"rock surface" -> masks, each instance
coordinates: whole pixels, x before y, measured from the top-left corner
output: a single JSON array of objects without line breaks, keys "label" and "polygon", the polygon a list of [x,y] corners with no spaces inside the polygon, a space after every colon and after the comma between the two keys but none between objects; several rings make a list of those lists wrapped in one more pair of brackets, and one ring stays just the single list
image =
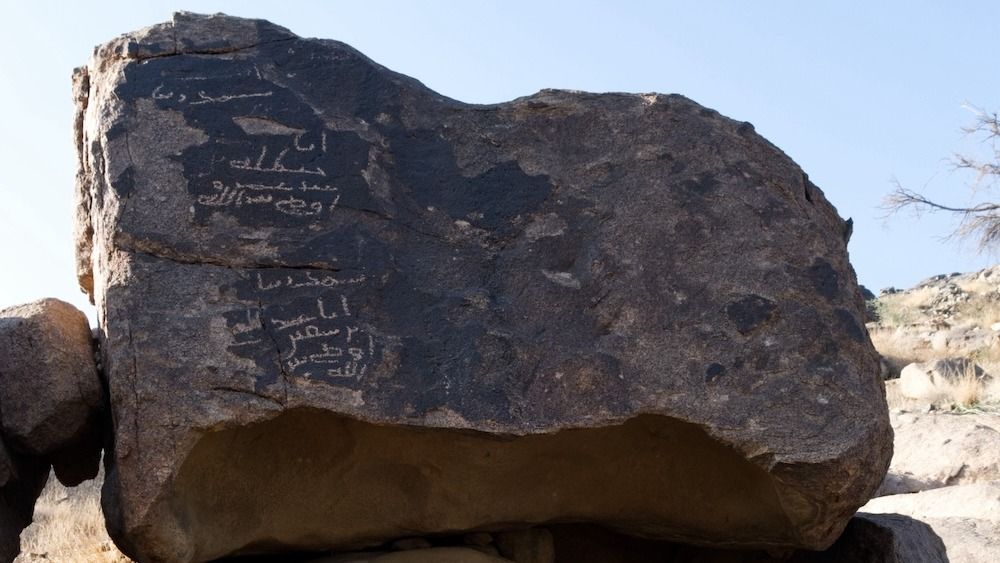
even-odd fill
[{"label": "rock surface", "polygon": [[918,519],[937,518],[973,518],[1000,522],[1000,481],[988,481],[927,490],[916,493],[886,496],[874,498],[863,507],[866,512],[879,513],[893,512],[908,515]]},{"label": "rock surface", "polygon": [[864,510],[875,513],[889,512],[907,515],[928,523],[946,544],[951,563],[975,563],[1000,560],[1000,544],[998,540],[1000,529],[1000,481],[986,481],[975,483],[951,486],[909,494],[901,494],[876,498],[865,505]]},{"label": "rock surface", "polygon": [[0,310],[0,418],[5,439],[10,446],[26,455],[42,458],[52,463],[61,482],[70,487],[97,475],[101,449],[101,418],[103,410],[101,384],[95,363],[92,334],[85,315],[70,304],[54,299],[43,300]]},{"label": "rock surface", "polygon": [[97,301],[115,425],[104,500],[112,535],[127,554],[147,561],[187,561],[279,550],[365,547],[396,537],[555,520],[597,522],[634,534],[732,546],[827,547],[876,488],[890,459],[891,439],[877,357],[865,333],[863,300],[846,255],[846,224],[794,163],[745,124],[729,120],[680,96],[544,92],[503,104],[479,107],[450,100],[334,41],[304,40],[268,22],[181,13],[172,20],[100,46],[88,67],[77,72],[81,283]]},{"label": "rock surface", "polygon": [[890,415],[895,434],[894,453],[886,479],[875,496],[880,496],[909,493],[955,485],[1000,479],[1000,415],[987,413],[964,415],[932,412],[928,413],[903,412]]},{"label": "rock surface", "polygon": [[942,540],[927,524],[899,514],[857,514],[850,521],[842,534],[833,545],[823,551],[773,551],[721,549],[627,537],[592,526],[567,525],[551,527],[554,539],[555,563],[645,563],[667,561],[674,563],[950,563]]},{"label": "rock surface", "polygon": [[934,400],[942,390],[960,383],[963,379],[974,378],[985,384],[993,378],[984,372],[982,368],[969,359],[965,358],[943,358],[926,362],[909,364],[902,369],[899,378],[899,390],[906,397],[914,399]]},{"label": "rock surface", "polygon": [[70,304],[54,299],[45,299],[36,302],[0,309],[0,454],[0,562],[12,562],[20,550],[19,534],[31,523],[35,502],[44,487],[52,467],[62,483],[72,486],[97,475],[101,451],[102,390],[95,363],[92,335],[85,315]]}]

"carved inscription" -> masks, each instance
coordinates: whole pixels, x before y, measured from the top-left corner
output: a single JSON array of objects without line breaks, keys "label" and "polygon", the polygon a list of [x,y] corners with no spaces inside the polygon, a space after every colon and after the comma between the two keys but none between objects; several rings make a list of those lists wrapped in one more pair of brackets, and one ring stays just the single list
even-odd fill
[{"label": "carved inscription", "polygon": [[264,71],[248,61],[166,58],[156,61],[157,70],[132,69],[138,74],[122,87],[154,102],[158,108],[182,112],[188,124],[205,132],[209,141],[186,149],[177,158],[183,163],[196,224],[207,224],[218,213],[234,216],[243,226],[296,227],[329,223],[338,208],[376,209],[375,199],[361,173],[368,165],[369,144],[354,133],[329,129],[314,109],[292,91],[265,78]]},{"label": "carved inscription", "polygon": [[354,310],[352,300],[366,280],[365,276],[339,277],[331,273],[307,271],[288,274],[258,272],[252,275],[253,290],[261,296],[261,306],[232,314],[228,324],[232,335],[229,351],[241,356],[257,357],[260,349],[270,346],[274,348],[283,372],[289,375],[331,382],[347,380],[362,381],[381,358],[383,347],[374,331]]}]

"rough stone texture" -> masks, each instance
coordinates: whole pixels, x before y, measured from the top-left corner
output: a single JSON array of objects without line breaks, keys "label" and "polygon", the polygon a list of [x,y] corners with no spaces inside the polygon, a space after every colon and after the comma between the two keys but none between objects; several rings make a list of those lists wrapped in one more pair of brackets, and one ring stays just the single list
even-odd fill
[{"label": "rough stone texture", "polygon": [[552,534],[548,530],[541,528],[532,528],[534,529],[508,531],[495,534],[495,542],[501,555],[519,563],[553,563],[555,558]]},{"label": "rough stone texture", "polygon": [[942,539],[925,523],[897,514],[864,514],[858,513],[848,524],[843,533],[832,546],[823,551],[771,551],[718,549],[627,537],[592,526],[568,525],[551,527],[555,551],[555,563],[645,563],[667,561],[674,563],[950,563]]},{"label": "rough stone texture", "polygon": [[965,518],[928,518],[923,520],[932,527],[946,545],[950,563],[995,563],[1000,560],[1000,522],[981,519]]},{"label": "rough stone texture", "polygon": [[890,512],[904,514],[928,523],[942,539],[947,547],[951,563],[970,563],[1000,561],[1000,480],[975,483],[951,486],[916,493],[887,496],[872,499],[863,509],[868,512]]},{"label": "rough stone texture", "polygon": [[894,453],[887,476],[876,496],[910,493],[948,486],[1000,479],[1000,419],[1000,415],[987,413],[972,415],[960,415],[934,412],[926,413],[892,413],[891,420],[895,434]]},{"label": "rough stone texture", "polygon": [[70,304],[54,299],[43,300],[0,310],[0,416],[5,440],[10,447],[24,454],[45,459],[53,464],[60,481],[71,486],[97,475],[100,458],[102,401],[101,383],[95,364],[92,335],[85,315]]},{"label": "rough stone texture", "polygon": [[203,560],[235,553],[361,547],[404,535],[493,528],[555,520],[600,522],[635,534],[727,545],[827,547],[879,484],[890,458],[891,439],[877,357],[865,333],[863,301],[845,251],[849,230],[823,195],[790,159],[743,124],[675,95],[591,94],[548,90],[504,104],[477,107],[445,98],[334,41],[304,40],[268,22],[179,14],[173,20],[99,46],[88,68],[77,71],[81,285],[93,292],[104,332],[101,347],[116,421],[104,501],[113,536],[127,553],[145,560]]},{"label": "rough stone texture", "polygon": [[886,496],[871,499],[864,507],[865,512],[880,513],[895,512],[921,519],[932,518],[975,518],[1000,522],[1000,481],[987,481],[946,487],[923,491],[917,493]]},{"label": "rough stone texture", "polygon": [[35,502],[47,482],[50,470],[48,463],[36,458],[21,456],[15,453],[7,452],[2,443],[0,443],[10,464],[8,478],[0,488],[0,563],[11,563],[20,552],[20,532],[31,523]]},{"label": "rough stone texture", "polygon": [[388,553],[361,553],[327,557],[311,560],[307,563],[510,563],[512,560],[483,553],[474,549],[459,547],[438,547],[436,548],[420,549]]}]

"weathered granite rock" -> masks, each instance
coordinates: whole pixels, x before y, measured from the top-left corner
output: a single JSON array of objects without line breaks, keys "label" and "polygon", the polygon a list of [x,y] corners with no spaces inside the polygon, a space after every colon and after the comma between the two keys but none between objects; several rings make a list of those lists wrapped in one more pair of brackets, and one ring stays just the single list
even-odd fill
[{"label": "weathered granite rock", "polygon": [[476,107],[446,98],[334,41],[304,40],[268,22],[181,13],[172,20],[99,46],[88,68],[76,72],[80,155],[80,279],[98,304],[115,427],[104,501],[113,536],[127,553],[144,561],[204,560],[236,553],[363,547],[404,535],[498,529],[553,520],[599,522],[633,534],[731,546],[827,547],[879,484],[890,458],[891,438],[876,354],[865,333],[863,300],[847,258],[845,222],[797,166],[745,123],[733,121],[680,96],[543,92],[505,104]]},{"label": "weathered granite rock", "polygon": [[12,448],[26,455],[42,458],[52,463],[61,482],[71,487],[97,475],[101,450],[102,390],[95,363],[92,335],[85,315],[70,304],[54,299],[43,300],[0,310],[0,418],[5,439]]}]

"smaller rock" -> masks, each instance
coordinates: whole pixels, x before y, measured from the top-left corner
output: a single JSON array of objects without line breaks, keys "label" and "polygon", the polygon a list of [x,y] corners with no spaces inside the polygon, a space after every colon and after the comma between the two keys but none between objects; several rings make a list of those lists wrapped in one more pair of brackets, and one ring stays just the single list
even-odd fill
[{"label": "smaller rock", "polygon": [[552,527],[557,562],[588,563],[642,563],[665,561],[673,563],[949,563],[943,542],[930,526],[912,518],[896,514],[866,514],[858,513],[849,522],[844,531],[834,544],[824,551],[794,550],[746,550],[713,548],[642,539],[625,536],[595,526],[563,525]]},{"label": "smaller rock", "polygon": [[895,438],[894,454],[887,476],[875,496],[911,493],[954,485],[1000,480],[1000,416],[986,414],[967,416],[944,413],[920,414],[914,412],[891,415]]},{"label": "smaller rock", "polygon": [[972,361],[966,358],[945,358],[927,362],[910,364],[903,368],[900,374],[900,381],[899,388],[904,397],[917,399],[935,400],[952,385],[956,384],[964,377],[972,376],[984,382],[993,379]]},{"label": "smaller rock", "polygon": [[552,534],[549,530],[542,528],[533,528],[531,529],[503,532],[495,534],[495,542],[501,555],[518,563],[554,563],[555,557]]},{"label": "smaller rock", "polygon": [[368,553],[346,554],[320,558],[307,561],[306,563],[513,563],[508,559],[485,554],[475,549],[460,547],[435,547],[433,548],[419,549],[386,553]]},{"label": "smaller rock", "polygon": [[95,364],[91,332],[85,315],[70,304],[54,299],[43,300],[0,310],[0,423],[9,446],[30,455],[41,457],[55,464],[56,474],[65,485],[72,486],[97,475],[101,447],[100,420],[102,409],[101,384]]},{"label": "smaller rock", "polygon": [[47,482],[50,469],[49,464],[38,459],[19,456],[15,453],[8,457],[11,464],[8,480],[4,486],[0,488],[0,563],[11,563],[20,552],[20,532],[31,523],[36,500]]},{"label": "smaller rock", "polygon": [[431,542],[425,538],[421,537],[410,537],[408,538],[403,538],[395,540],[391,543],[391,547],[396,550],[411,550],[432,548]]},{"label": "smaller rock", "polygon": [[990,481],[939,488],[915,493],[878,497],[869,501],[861,510],[873,513],[899,513],[923,520],[930,518],[972,518],[1000,522],[1000,481]]},{"label": "smaller rock", "polygon": [[841,537],[830,549],[819,553],[797,552],[788,563],[837,563],[844,562],[867,563],[949,563],[949,558],[944,542],[927,523],[899,514],[874,514],[858,513],[849,523]]},{"label": "smaller rock", "polygon": [[471,546],[477,546],[482,547],[490,545],[493,543],[493,537],[490,533],[484,532],[474,532],[465,535],[463,539],[465,544]]},{"label": "smaller rock", "polygon": [[995,563],[1000,561],[1000,523],[988,520],[967,518],[929,518],[925,520],[941,538],[946,546],[949,558],[954,563]]}]

